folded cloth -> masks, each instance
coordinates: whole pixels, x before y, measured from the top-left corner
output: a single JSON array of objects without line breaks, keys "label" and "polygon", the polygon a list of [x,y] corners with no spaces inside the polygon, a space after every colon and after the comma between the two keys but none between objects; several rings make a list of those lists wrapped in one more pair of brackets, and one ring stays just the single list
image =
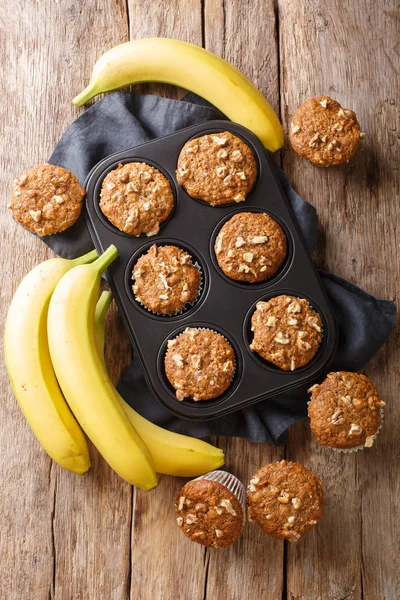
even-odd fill
[{"label": "folded cloth", "polygon": [[[107,96],[95,104],[72,123],[56,147],[49,161],[74,172],[83,186],[89,172],[95,164],[108,155],[143,143],[151,139],[171,133],[182,128],[223,117],[220,112],[192,94],[179,101],[133,93],[119,92]],[[281,394],[242,410],[209,421],[195,422],[177,418],[155,400],[147,386],[138,363],[135,359],[122,376],[118,389],[127,402],[142,415],[157,424],[174,431],[198,437],[221,435],[242,437],[259,442],[285,443],[289,425],[306,416],[307,391],[305,387]],[[332,274],[319,272],[329,297],[339,327],[339,344],[329,370],[345,369],[355,371],[362,368],[387,339],[395,320],[395,305],[391,302],[377,299],[348,282]],[[71,258],[81,255],[93,248],[93,244],[82,215],[74,226],[62,233],[41,238],[59,256]],[[298,221],[310,252],[315,248],[317,236],[317,218],[315,209],[294,191],[288,178],[280,168],[276,167],[281,182]]]}]

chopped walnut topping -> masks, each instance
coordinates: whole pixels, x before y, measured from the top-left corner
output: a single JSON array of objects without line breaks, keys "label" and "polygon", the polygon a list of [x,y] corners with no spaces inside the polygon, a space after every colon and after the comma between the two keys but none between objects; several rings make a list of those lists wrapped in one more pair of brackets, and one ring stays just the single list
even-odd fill
[{"label": "chopped walnut topping", "polygon": [[291,371],[294,371],[296,367],[295,361],[292,357],[291,361],[291,365],[290,367]]},{"label": "chopped walnut topping", "polygon": [[244,195],[239,193],[235,196],[234,197],[234,201],[238,203],[239,202],[241,202],[245,200],[245,199]]},{"label": "chopped walnut topping", "polygon": [[177,354],[173,355],[172,358],[173,360],[179,368],[182,368],[183,366],[183,358],[181,355]]},{"label": "chopped walnut topping", "polygon": [[228,258],[229,258],[233,257],[234,253],[235,252],[231,249],[230,249],[227,254]]},{"label": "chopped walnut topping", "polygon": [[241,264],[238,269],[239,273],[243,272],[247,273],[250,272],[250,268],[245,264]]},{"label": "chopped walnut topping", "polygon": [[268,326],[266,327],[271,327],[275,326],[278,320],[277,317],[273,316],[269,316],[266,325]]},{"label": "chopped walnut topping", "polygon": [[150,172],[146,171],[145,170],[142,174],[142,178],[145,183],[147,183],[151,180],[152,176]]},{"label": "chopped walnut topping", "polygon": [[265,302],[261,301],[256,304],[256,309],[262,311],[266,309],[267,303]]},{"label": "chopped walnut topping", "polygon": [[41,210],[33,211],[35,210],[30,210],[29,213],[32,218],[35,222],[39,222],[41,219],[42,215],[42,211]]},{"label": "chopped walnut topping", "polygon": [[327,105],[331,102],[327,99],[322,99],[324,100],[320,101],[320,105],[324,108],[327,108]]},{"label": "chopped walnut topping", "polygon": [[222,167],[217,167],[216,170],[217,177],[221,178],[225,178],[227,173],[227,168],[224,166],[220,166]]},{"label": "chopped walnut topping", "polygon": [[359,425],[355,424],[351,424],[351,426],[348,435],[357,435],[357,436],[362,434],[362,429]]},{"label": "chopped walnut topping", "polygon": [[221,538],[223,535],[223,531],[218,529],[216,529],[215,532],[215,534],[217,538]]},{"label": "chopped walnut topping", "polygon": [[223,146],[226,145],[227,141],[227,138],[223,138],[216,136],[212,136],[212,138],[213,142],[219,146]]},{"label": "chopped walnut topping", "polygon": [[230,185],[232,181],[232,175],[228,174],[223,180],[224,185]]},{"label": "chopped walnut topping", "polygon": [[65,202],[65,198],[61,195],[55,195],[50,199],[53,201],[57,204],[61,205],[62,204]]},{"label": "chopped walnut topping", "polygon": [[260,236],[255,236],[250,240],[252,244],[260,244],[264,243],[268,241],[268,236],[264,235],[258,235]]},{"label": "chopped walnut topping", "polygon": [[288,320],[288,324],[294,326],[296,326],[298,324],[298,320],[294,318],[292,318]]},{"label": "chopped walnut topping", "polygon": [[293,524],[295,520],[295,516],[289,516],[287,520],[290,525],[292,525]]},{"label": "chopped walnut topping", "polygon": [[217,506],[214,507],[214,508],[218,515],[221,515],[222,513],[222,509]]},{"label": "chopped walnut topping", "polygon": [[363,132],[359,132],[361,133],[359,135],[360,139],[364,139],[366,136],[367,135]]},{"label": "chopped walnut topping", "polygon": [[286,312],[290,314],[293,313],[300,313],[301,311],[301,306],[299,303],[295,302],[291,302],[288,307],[287,306]]},{"label": "chopped walnut topping", "polygon": [[186,148],[186,152],[189,153],[197,153],[199,148],[198,144],[193,144],[193,145]]},{"label": "chopped walnut topping", "polygon": [[310,317],[312,318],[308,319],[308,324],[312,327],[318,332],[321,332],[321,328],[318,324],[318,320],[317,317]]},{"label": "chopped walnut topping", "polygon": [[346,395],[348,396],[342,397],[342,403],[346,406],[350,406],[352,404],[352,400],[350,396]]},{"label": "chopped walnut topping", "polygon": [[175,339],[171,339],[173,340],[168,340],[167,345],[168,349],[169,349],[174,346],[177,342],[177,340]]},{"label": "chopped walnut topping", "polygon": [[300,125],[296,124],[293,124],[292,122],[291,126],[291,130],[293,134],[294,134],[298,133],[301,129]]},{"label": "chopped walnut topping", "polygon": [[161,294],[160,296],[159,294],[159,299],[164,300],[168,300],[169,297],[168,294]]},{"label": "chopped walnut topping", "polygon": [[319,133],[317,133],[310,139],[309,146],[313,148],[316,147],[320,139],[319,137]]},{"label": "chopped walnut topping", "polygon": [[353,406],[358,409],[359,409],[365,406],[366,404],[364,401],[358,398],[354,398],[352,401]]},{"label": "chopped walnut topping", "polygon": [[284,334],[282,332],[278,332],[274,339],[276,342],[284,345],[288,344],[290,341],[288,337]]},{"label": "chopped walnut topping", "polygon": [[284,504],[288,504],[289,502],[289,501],[288,497],[284,496],[279,496],[277,499],[279,503]]},{"label": "chopped walnut topping", "polygon": [[183,519],[182,517],[178,517],[176,520],[177,523],[179,527],[182,527],[183,523]]},{"label": "chopped walnut topping", "polygon": [[234,162],[241,162],[243,158],[242,153],[239,151],[241,150],[236,150],[232,152],[231,156],[231,160]]},{"label": "chopped walnut topping", "polygon": [[229,499],[224,499],[220,502],[220,506],[226,509],[227,511],[228,512],[234,516],[238,515],[237,514],[232,505]]},{"label": "chopped walnut topping", "polygon": [[243,254],[243,259],[246,263],[247,262],[251,263],[254,257],[254,254],[251,252],[247,252]]},{"label": "chopped walnut topping", "polygon": [[242,246],[246,243],[243,237],[242,236],[238,236],[236,239],[235,247],[236,246],[238,248]]},{"label": "chopped walnut topping", "polygon": [[300,498],[296,497],[293,497],[291,502],[295,510],[297,510],[299,509],[301,505],[301,501]]},{"label": "chopped walnut topping", "polygon": [[223,234],[220,234],[217,239],[215,247],[215,251],[217,255],[218,254],[222,251],[223,239]]},{"label": "chopped walnut topping", "polygon": [[191,514],[189,513],[186,518],[186,524],[189,525],[190,525],[196,522],[197,521],[197,517],[193,514]]},{"label": "chopped walnut topping", "polygon": [[182,177],[186,175],[190,172],[189,169],[182,167],[183,168],[179,168],[178,171],[179,175]]},{"label": "chopped walnut topping", "polygon": [[321,142],[325,143],[327,139],[327,136],[326,135],[322,135],[321,137],[321,134],[319,138]]},{"label": "chopped walnut topping", "polygon": [[201,531],[196,531],[198,532],[193,533],[193,538],[197,538],[204,539],[206,536],[205,532]]},{"label": "chopped walnut topping", "polygon": [[343,413],[340,409],[336,409],[331,418],[331,423],[335,425],[338,424],[342,423],[344,421],[344,417]]},{"label": "chopped walnut topping", "polygon": [[242,172],[236,172],[236,176],[237,176],[242,180],[246,180],[246,176],[244,171]]},{"label": "chopped walnut topping", "polygon": [[185,501],[185,497],[183,496],[182,495],[179,499],[178,509],[180,512],[183,508]]},{"label": "chopped walnut topping", "polygon": [[222,158],[223,159],[228,157],[228,153],[226,149],[222,149],[218,150],[217,155],[218,158]]},{"label": "chopped walnut topping", "polygon": [[351,115],[351,111],[350,111],[346,109],[341,108],[338,112],[338,116],[340,117],[344,117],[346,119],[350,119]]},{"label": "chopped walnut topping", "polygon": [[308,389],[308,393],[309,392],[313,393],[315,391],[319,388],[319,384],[314,384],[313,386]]}]

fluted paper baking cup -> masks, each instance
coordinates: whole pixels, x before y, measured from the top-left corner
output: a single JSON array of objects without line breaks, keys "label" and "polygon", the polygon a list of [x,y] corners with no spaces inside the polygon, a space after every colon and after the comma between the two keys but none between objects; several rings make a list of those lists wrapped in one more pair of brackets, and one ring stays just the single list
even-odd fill
[{"label": "fluted paper baking cup", "polygon": [[242,507],[243,515],[243,526],[246,521],[246,492],[244,487],[241,481],[237,477],[230,473],[225,471],[219,470],[215,470],[204,475],[197,477],[192,481],[201,480],[207,480],[214,481],[221,484],[229,491],[234,494],[240,503]]}]

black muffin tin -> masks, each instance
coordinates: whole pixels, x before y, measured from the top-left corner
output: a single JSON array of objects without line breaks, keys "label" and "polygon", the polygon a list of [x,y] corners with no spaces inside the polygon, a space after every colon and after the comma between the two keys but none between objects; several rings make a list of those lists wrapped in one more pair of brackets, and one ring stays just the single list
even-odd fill
[{"label": "black muffin tin", "polygon": [[[336,324],[326,295],[288,201],[282,189],[270,157],[257,137],[246,129],[234,123],[222,121],[214,121],[187,128],[170,135],[109,156],[94,167],[87,179],[87,221],[96,248],[100,254],[112,243],[118,248],[119,256],[107,270],[109,283],[150,389],[157,400],[174,414],[189,419],[210,419],[231,412],[313,380],[325,370],[335,351],[337,340]],[[176,182],[175,173],[179,152],[189,139],[216,132],[229,131],[243,139],[255,153],[259,175],[245,203],[213,207],[202,201],[191,198]],[[250,321],[257,302],[283,294],[306,298],[323,319],[323,340],[315,357],[308,365],[292,372],[281,370],[249,350],[251,339]],[[134,161],[144,162],[159,169],[169,180],[175,197],[175,208],[156,236],[132,237],[117,230],[100,211],[99,204],[101,185],[105,176],[120,164]],[[213,329],[226,337],[233,346],[236,356],[236,371],[231,386],[223,395],[214,400],[195,402],[189,399],[179,402],[165,375],[164,358],[168,340],[176,336],[189,326]],[[244,211],[265,212],[278,221],[286,233],[288,245],[287,258],[277,274],[263,283],[252,284],[236,282],[226,277],[218,266],[213,249],[215,238],[222,225],[233,215]],[[172,244],[186,250],[201,267],[203,278],[202,292],[196,303],[179,315],[163,316],[150,313],[134,299],[131,276],[134,262],[155,243],[159,245]]]}]

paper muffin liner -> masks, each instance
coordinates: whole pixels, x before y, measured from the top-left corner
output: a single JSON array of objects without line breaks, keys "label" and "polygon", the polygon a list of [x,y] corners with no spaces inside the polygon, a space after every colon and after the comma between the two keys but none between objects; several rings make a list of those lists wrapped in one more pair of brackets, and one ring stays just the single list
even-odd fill
[{"label": "paper muffin liner", "polygon": [[246,491],[241,481],[234,475],[228,472],[220,470],[214,470],[214,471],[207,473],[192,480],[192,481],[203,480],[207,480],[214,481],[222,485],[237,498],[242,507],[243,517],[243,527],[246,522]]},{"label": "paper muffin liner", "polygon": [[[191,308],[197,303],[201,296],[203,290],[204,282],[203,272],[199,263],[191,261],[189,266],[193,266],[199,271],[200,275],[200,279],[197,296],[192,302],[188,302],[184,305],[183,309],[175,311],[171,313],[162,313],[153,311],[146,306],[133,292],[132,285],[131,287],[134,299],[139,304],[148,312],[157,316],[166,317],[177,316],[183,314]],[[133,277],[132,278],[133,273],[132,271],[131,281],[135,281]],[[187,252],[191,258],[192,260],[192,256]]]},{"label": "paper muffin liner", "polygon": [[[205,327],[191,327],[188,324],[184,331],[183,331],[173,338],[168,339],[168,341],[175,340],[184,334],[187,328],[191,328],[204,331],[209,331],[214,333],[220,336],[228,342],[233,349],[234,353],[234,360],[233,371],[231,379],[229,385],[223,393],[223,394],[227,392],[232,384],[236,374],[237,367],[237,363],[236,352],[234,347],[230,340],[226,338],[223,334],[218,331],[217,330]],[[203,400],[195,401],[191,398],[187,397],[195,402],[207,402],[211,400],[218,400],[222,394],[221,395],[216,397],[217,398],[212,398],[208,400]],[[168,342],[167,343],[167,348],[164,357],[168,351]],[[176,401],[180,402],[179,400]]]},{"label": "paper muffin liner", "polygon": [[[326,445],[323,447],[329,448],[329,449],[339,453],[345,453],[349,454],[351,453],[355,453],[366,448],[366,446],[364,445],[357,446],[349,448],[337,448],[330,446]],[[384,419],[384,412],[383,408],[380,408],[381,423],[377,430],[373,435],[373,442],[372,446],[373,446],[378,435],[382,428]],[[307,402],[307,406],[311,403],[311,399]],[[370,437],[372,436],[367,436]]]}]

